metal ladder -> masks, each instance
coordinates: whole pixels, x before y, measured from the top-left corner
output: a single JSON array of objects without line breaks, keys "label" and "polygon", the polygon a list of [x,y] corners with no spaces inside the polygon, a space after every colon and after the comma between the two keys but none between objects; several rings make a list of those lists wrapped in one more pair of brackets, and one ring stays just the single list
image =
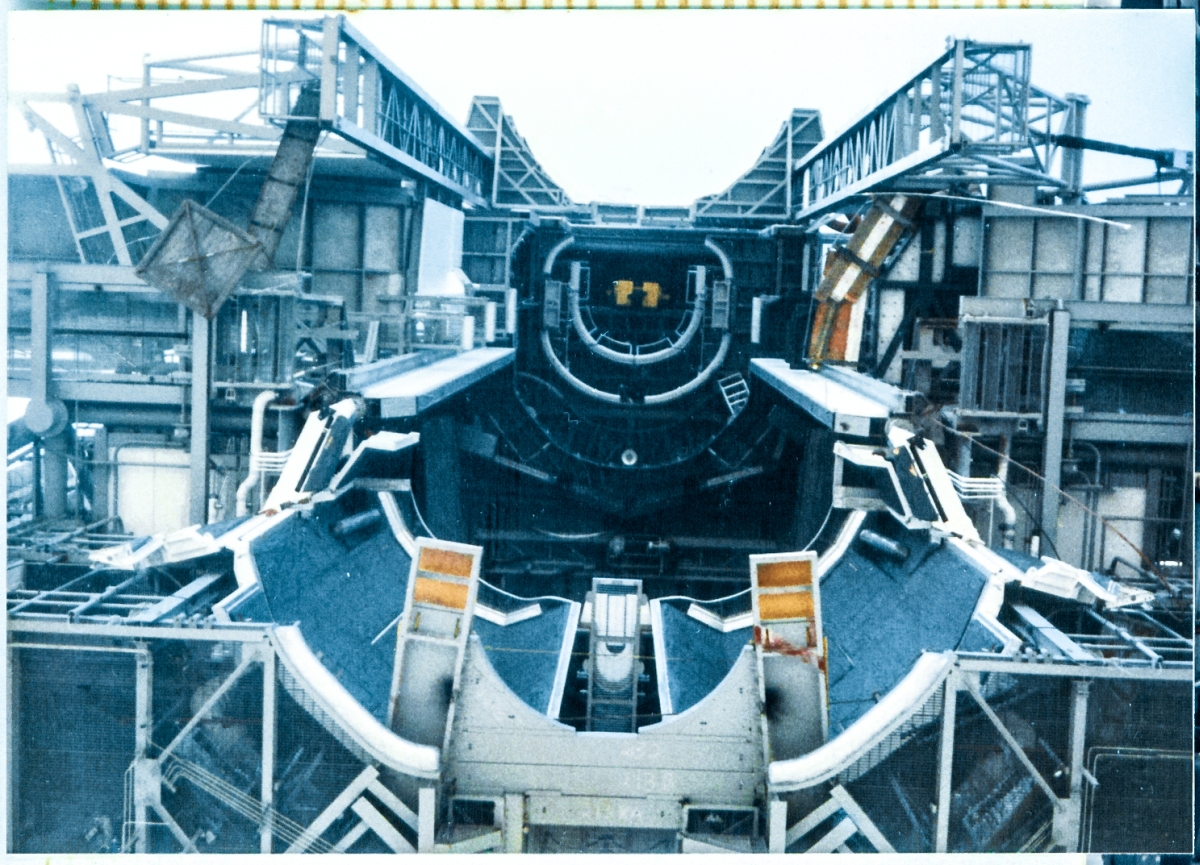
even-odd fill
[{"label": "metal ladder", "polygon": [[749,401],[750,389],[743,376],[739,373],[734,373],[718,380],[718,385],[727,406],[732,416],[736,417]]}]

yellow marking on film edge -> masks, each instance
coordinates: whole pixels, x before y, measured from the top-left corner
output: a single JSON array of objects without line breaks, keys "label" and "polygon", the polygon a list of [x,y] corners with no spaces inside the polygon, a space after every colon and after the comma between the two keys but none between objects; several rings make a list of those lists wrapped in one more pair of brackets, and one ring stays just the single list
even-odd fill
[{"label": "yellow marking on film edge", "polygon": [[[1044,0],[1039,4],[1034,0],[952,0],[949,4],[942,0],[903,0],[906,8],[962,8],[1033,9],[1077,8],[1084,5],[1084,0]],[[341,11],[362,11],[373,7],[388,10],[396,8],[395,0],[380,0],[380,5],[376,7],[373,0],[336,0],[336,8]],[[619,0],[586,0],[586,9],[637,9],[648,8],[642,0]],[[260,8],[260,0],[217,0],[218,8],[229,10],[243,9],[252,11]],[[169,0],[139,0],[132,0],[132,8],[140,10],[155,7],[160,10],[169,10],[174,4]],[[90,0],[89,7],[94,10],[109,8],[116,10],[128,8],[129,0]],[[327,0],[292,0],[291,9],[298,10],[306,9],[324,11],[327,7]],[[405,0],[404,9],[426,8],[436,10],[446,7],[444,1],[439,7],[439,0]],[[485,10],[490,7],[490,0],[474,0],[468,5],[463,5],[462,0],[450,0],[450,8]],[[857,8],[897,8],[896,0],[859,0]],[[830,8],[826,0],[791,0],[791,8]],[[786,5],[784,0],[767,0],[767,7],[759,6],[759,0],[746,0],[744,8],[751,9],[763,8],[780,9]],[[514,8],[507,0],[495,0],[495,8],[499,10]],[[678,9],[696,8],[691,0],[677,0]],[[738,0],[723,0],[721,5],[727,9],[739,8]],[[669,8],[670,0],[655,0],[653,9]],[[185,10],[192,9],[191,0],[178,0],[178,9]],[[273,11],[281,9],[280,0],[268,0],[267,7]],[[851,8],[852,0],[836,0],[836,8]],[[713,0],[700,0],[700,8],[709,9],[714,8]],[[542,0],[542,8],[555,9],[555,0]],[[202,0],[200,9],[214,9],[212,0]],[[565,9],[576,9],[575,0],[564,0]],[[56,0],[45,0],[46,9],[54,9]],[[79,8],[79,0],[69,0],[69,8]],[[519,0],[519,8],[528,9],[528,0]]]}]

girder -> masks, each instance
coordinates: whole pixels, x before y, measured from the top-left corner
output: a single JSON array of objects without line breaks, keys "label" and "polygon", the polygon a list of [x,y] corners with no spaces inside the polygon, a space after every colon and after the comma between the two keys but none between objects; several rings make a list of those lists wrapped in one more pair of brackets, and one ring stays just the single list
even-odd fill
[{"label": "girder", "polygon": [[785,220],[792,209],[792,190],[789,178],[800,159],[821,141],[823,133],[820,111],[794,108],[789,118],[782,125],[774,140],[763,151],[752,167],[725,191],[698,199],[693,206],[693,218],[711,219],[748,218],[756,219],[771,218]]},{"label": "girder", "polygon": [[320,122],[325,128],[472,203],[484,206],[491,187],[492,169],[490,156],[476,137],[457,122],[343,16],[316,21],[267,20],[263,25],[259,114],[276,121],[289,120],[300,78],[321,81]]},{"label": "girder", "polygon": [[1084,98],[1058,98],[1029,84],[1030,46],[1026,44],[990,44],[959,40],[938,58],[842,132],[808,153],[796,166],[792,176],[795,219],[805,220],[838,208],[854,196],[882,189],[942,190],[956,183],[1004,182],[1059,187],[1074,185],[1075,178],[1063,180],[1050,175],[1059,147],[1053,136],[1072,127]]},{"label": "girder", "polygon": [[534,157],[528,144],[518,131],[511,117],[506,115],[498,97],[476,96],[472,103],[466,127],[487,147],[492,159],[491,204],[497,206],[536,208],[541,211],[564,208],[578,210],[563,190],[547,174]]}]

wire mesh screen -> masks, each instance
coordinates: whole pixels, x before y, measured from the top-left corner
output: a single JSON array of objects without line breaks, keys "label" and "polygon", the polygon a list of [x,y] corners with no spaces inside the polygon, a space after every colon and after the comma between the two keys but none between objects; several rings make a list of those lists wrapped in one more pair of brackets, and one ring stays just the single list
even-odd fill
[{"label": "wire mesh screen", "polygon": [[1098,784],[1085,783],[1081,832],[1084,849],[1099,852],[1139,852],[1184,853],[1192,850],[1193,780],[1191,701],[1187,682],[1159,683],[1113,680],[1092,683],[1089,702],[1088,733],[1083,764]]},{"label": "wire mesh screen", "polygon": [[[1090,682],[1084,746],[1084,774],[1080,849],[1100,852],[1155,851],[1168,853],[1190,849],[1192,809],[1190,698],[1186,682],[1137,681],[1131,678]],[[1054,804],[967,691],[958,691],[948,839],[949,852],[1027,852],[1052,850]],[[940,689],[911,719],[837,778],[899,852],[933,851],[935,845],[943,694]],[[1065,677],[983,675],[981,685],[982,696],[1058,799],[1070,798],[1071,729],[1075,682]]]},{"label": "wire mesh screen", "polygon": [[288,671],[282,664],[277,667],[279,680],[293,700],[313,718],[335,739],[353,755],[364,763],[373,762],[371,756],[337,723],[316,703],[306,690]]},{"label": "wire mesh screen", "polygon": [[124,773],[133,758],[135,742],[135,656],[131,653],[109,653],[47,649],[11,649],[12,703],[9,718],[17,729],[9,731],[15,748],[9,759],[14,801],[13,852],[64,853],[114,852],[119,849],[123,804]]}]

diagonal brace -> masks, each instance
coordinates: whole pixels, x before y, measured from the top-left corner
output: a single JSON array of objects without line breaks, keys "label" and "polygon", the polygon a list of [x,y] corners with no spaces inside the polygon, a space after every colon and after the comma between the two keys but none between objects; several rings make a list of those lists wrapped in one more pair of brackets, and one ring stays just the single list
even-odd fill
[{"label": "diagonal brace", "polygon": [[153,803],[152,807],[157,812],[173,835],[183,848],[183,853],[192,853],[194,854],[199,852],[192,841],[173,818],[167,810],[159,803]]},{"label": "diagonal brace", "polygon": [[1056,810],[1062,808],[1063,804],[1052,788],[1034,766],[1017,741],[977,690],[978,686],[975,680],[967,678],[967,690],[1000,734],[1013,753],[1036,782],[1050,799]]},{"label": "diagonal brace", "polygon": [[195,727],[214,707],[219,700],[232,688],[251,665],[259,660],[257,654],[247,654],[230,675],[216,690],[167,746],[163,750],[156,759],[161,764]]}]

